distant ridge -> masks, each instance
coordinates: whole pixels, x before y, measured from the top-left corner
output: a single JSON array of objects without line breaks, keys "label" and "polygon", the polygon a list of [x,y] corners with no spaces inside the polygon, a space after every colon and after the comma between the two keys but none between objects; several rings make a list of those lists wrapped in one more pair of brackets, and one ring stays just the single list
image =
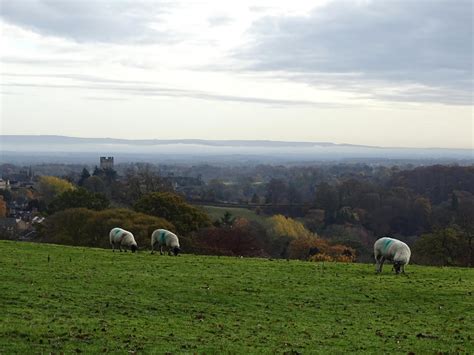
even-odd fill
[{"label": "distant ridge", "polygon": [[275,164],[295,162],[336,161],[346,160],[357,161],[368,161],[411,160],[435,161],[449,163],[473,164],[474,160],[474,149],[422,148],[401,148],[332,143],[328,142],[307,142],[259,140],[215,140],[193,139],[144,139],[140,140],[109,138],[84,138],[53,135],[0,135],[0,163],[19,162],[27,164],[47,161],[60,163],[94,161],[100,156],[107,155],[114,156],[119,162],[138,162],[194,163],[198,162],[226,164],[268,163]]},{"label": "distant ridge", "polygon": [[[348,147],[359,148],[382,149],[445,149],[449,150],[450,148],[433,148],[385,147],[364,145],[348,144],[341,144],[329,142],[310,142],[288,141],[258,140],[215,140],[193,139],[140,139],[136,140],[130,139],[106,138],[85,138],[55,135],[0,135],[0,139],[2,143],[13,144],[24,144],[28,145],[39,144],[111,144],[143,146],[164,145],[178,144],[193,145],[199,145],[215,147],[318,147]],[[463,148],[452,148],[458,150]]]}]

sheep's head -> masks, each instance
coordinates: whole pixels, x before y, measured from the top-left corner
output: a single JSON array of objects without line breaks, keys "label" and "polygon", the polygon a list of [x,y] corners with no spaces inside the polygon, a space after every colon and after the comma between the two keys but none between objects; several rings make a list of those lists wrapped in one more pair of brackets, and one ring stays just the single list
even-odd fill
[{"label": "sheep's head", "polygon": [[173,250],[174,255],[177,256],[181,250],[179,247],[174,247]]},{"label": "sheep's head", "polygon": [[137,251],[138,249],[137,245],[132,245],[130,248],[132,252],[133,253]]},{"label": "sheep's head", "polygon": [[402,264],[401,262],[394,262],[393,265],[394,271],[395,269],[396,274],[399,274],[401,272],[401,268]]}]

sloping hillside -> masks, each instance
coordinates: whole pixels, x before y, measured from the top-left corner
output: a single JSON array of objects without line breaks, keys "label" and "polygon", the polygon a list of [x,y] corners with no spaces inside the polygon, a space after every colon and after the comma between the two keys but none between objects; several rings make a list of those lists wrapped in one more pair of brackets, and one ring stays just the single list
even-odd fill
[{"label": "sloping hillside", "polygon": [[113,253],[107,250],[0,241],[0,305],[0,353],[64,352],[148,352],[264,353],[353,352],[413,352],[417,353],[450,352],[473,352],[474,316],[474,269],[407,266],[407,276],[392,275],[389,266],[382,275],[375,275],[373,265],[357,264],[314,263],[295,261],[195,256],[187,255],[176,257],[145,254]]}]

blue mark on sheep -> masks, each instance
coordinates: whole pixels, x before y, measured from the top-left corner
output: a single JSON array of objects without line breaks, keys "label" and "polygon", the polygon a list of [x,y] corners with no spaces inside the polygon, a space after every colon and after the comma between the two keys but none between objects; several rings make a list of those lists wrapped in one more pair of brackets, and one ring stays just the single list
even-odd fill
[{"label": "blue mark on sheep", "polygon": [[388,239],[384,241],[384,252],[386,252],[388,248],[393,241],[394,240]]},{"label": "blue mark on sheep", "polygon": [[160,231],[160,238],[159,240],[160,244],[165,244],[165,231]]}]

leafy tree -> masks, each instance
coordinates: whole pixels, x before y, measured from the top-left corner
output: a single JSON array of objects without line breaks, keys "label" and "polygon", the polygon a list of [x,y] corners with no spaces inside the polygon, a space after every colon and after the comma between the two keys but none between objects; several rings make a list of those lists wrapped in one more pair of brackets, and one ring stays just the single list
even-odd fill
[{"label": "leafy tree", "polygon": [[6,217],[7,209],[7,205],[5,200],[4,202],[3,196],[0,195],[0,218]]},{"label": "leafy tree", "polygon": [[101,177],[97,176],[98,175],[93,175],[84,180],[83,184],[82,186],[89,191],[95,193],[104,193],[106,190],[105,184]]},{"label": "leafy tree", "polygon": [[268,234],[272,239],[271,254],[276,256],[285,258],[289,257],[289,247],[292,240],[302,237],[312,237],[316,235],[306,229],[302,223],[282,215],[273,215],[269,220]]},{"label": "leafy tree", "polygon": [[257,193],[254,193],[251,199],[251,203],[255,204],[259,204],[260,202],[260,198]]},{"label": "leafy tree", "polygon": [[80,186],[83,186],[84,181],[88,179],[91,176],[89,172],[86,168],[83,168],[80,178],[78,182],[79,187]]},{"label": "leafy tree", "polygon": [[102,210],[108,208],[110,203],[105,195],[97,193],[92,193],[83,188],[78,188],[80,189],[66,191],[59,195],[54,198],[51,202],[48,207],[48,212],[52,214],[62,210],[73,208],[77,208],[81,207],[86,208],[93,210]]},{"label": "leafy tree", "polygon": [[140,198],[134,206],[136,211],[164,218],[174,224],[179,233],[184,234],[197,230],[200,228],[210,226],[211,222],[206,213],[199,209],[185,202],[185,200],[179,195],[169,192],[156,192],[147,194]]},{"label": "leafy tree", "polygon": [[319,184],[316,188],[315,204],[317,208],[323,209],[325,212],[326,223],[328,224],[333,223],[336,217],[336,213],[339,207],[339,195],[337,189],[326,182]]},{"label": "leafy tree", "polygon": [[271,204],[273,205],[277,205],[286,202],[285,197],[286,199],[287,193],[287,186],[283,180],[279,179],[271,179],[267,186],[266,202]]},{"label": "leafy tree", "polygon": [[4,201],[9,202],[12,200],[12,195],[11,191],[6,189],[2,189],[1,191],[0,189],[0,196],[2,196]]},{"label": "leafy tree", "polygon": [[467,266],[469,263],[469,254],[468,241],[464,238],[463,231],[456,226],[446,228],[437,230],[432,233],[422,235],[414,244],[413,251],[414,260],[419,263],[426,264],[444,266]]},{"label": "leafy tree", "polygon": [[302,236],[309,236],[313,234],[306,229],[302,223],[295,220],[291,218],[288,218],[282,215],[276,215],[269,218],[270,229],[269,227],[269,234],[274,237],[285,237],[296,238]]},{"label": "leafy tree", "polygon": [[464,192],[457,191],[452,195],[456,195],[457,202],[455,210],[455,219],[456,223],[462,230],[462,237],[465,241],[467,246],[468,256],[468,266],[474,266],[474,195],[468,192],[464,191]]},{"label": "leafy tree", "polygon": [[220,219],[215,222],[215,225],[218,227],[231,228],[236,220],[236,217],[233,217],[231,213],[229,211],[225,211],[224,215]]},{"label": "leafy tree", "polygon": [[41,176],[38,185],[38,190],[42,198],[47,204],[53,200],[57,196],[66,191],[74,190],[75,186],[71,183],[66,180],[57,177],[51,176]]}]

